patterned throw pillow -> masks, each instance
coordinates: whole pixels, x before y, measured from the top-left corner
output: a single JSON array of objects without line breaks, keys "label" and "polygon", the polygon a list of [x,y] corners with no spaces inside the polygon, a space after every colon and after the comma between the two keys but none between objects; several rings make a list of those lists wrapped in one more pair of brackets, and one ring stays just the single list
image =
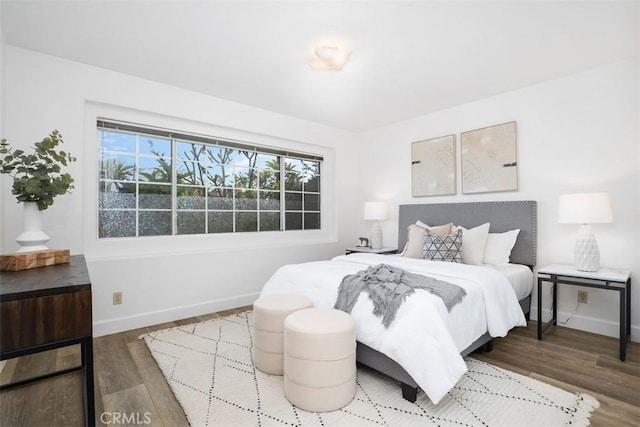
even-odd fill
[{"label": "patterned throw pillow", "polygon": [[462,263],[462,241],[463,229],[459,229],[443,238],[425,229],[424,239],[423,259],[438,261],[442,261],[458,263]]}]

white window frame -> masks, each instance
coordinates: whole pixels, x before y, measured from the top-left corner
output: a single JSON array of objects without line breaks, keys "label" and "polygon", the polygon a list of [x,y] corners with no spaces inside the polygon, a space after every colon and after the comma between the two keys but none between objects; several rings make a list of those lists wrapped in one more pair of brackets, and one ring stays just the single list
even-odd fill
[{"label": "white window frame", "polygon": [[[297,139],[301,134],[299,129],[288,130],[284,129],[277,132],[280,136],[260,132],[256,129],[270,129],[274,126],[263,127],[259,122],[249,130],[226,126],[170,115],[87,100],[84,109],[83,138],[86,142],[82,160],[83,170],[82,182],[77,185],[78,194],[82,193],[84,210],[83,233],[84,251],[90,258],[101,259],[141,258],[165,254],[169,257],[182,253],[208,253],[234,251],[250,248],[291,248],[310,245],[329,245],[325,248],[333,248],[338,240],[338,224],[336,186],[336,149],[330,140],[325,145],[313,141],[315,136],[310,134],[310,141]],[[196,134],[207,135],[218,135],[222,138],[233,140],[250,140],[261,146],[319,155],[323,157],[321,176],[321,189],[323,193],[320,209],[322,221],[320,230],[299,230],[287,232],[229,233],[198,235],[155,236],[142,239],[138,238],[99,239],[97,235],[98,225],[97,191],[98,181],[97,119],[114,116],[131,123],[140,123],[159,128],[186,129]]]},{"label": "white window frame", "polygon": [[[171,233],[162,236],[175,236],[188,234],[205,235],[209,234],[209,212],[229,212],[232,216],[232,233],[260,233],[273,230],[260,230],[260,171],[265,169],[248,166],[257,172],[256,188],[250,190],[256,192],[256,210],[238,209],[236,194],[238,188],[234,181],[232,189],[232,209],[227,211],[209,209],[208,194],[204,185],[204,209],[187,209],[179,208],[178,189],[182,184],[178,183],[178,164],[181,160],[178,156],[178,143],[197,144],[252,153],[257,157],[262,154],[279,157],[280,195],[280,231],[317,230],[305,228],[305,213],[317,213],[320,217],[319,229],[322,229],[322,215],[320,210],[305,210],[305,194],[316,194],[322,203],[322,184],[317,192],[305,191],[303,182],[301,190],[287,190],[285,184],[287,175],[286,164],[288,159],[300,161],[303,166],[307,162],[318,163],[320,180],[322,176],[323,157],[319,155],[311,155],[292,151],[269,148],[246,142],[233,141],[213,136],[191,135],[183,132],[166,130],[110,119],[99,119],[97,121],[98,132],[111,132],[135,136],[135,151],[136,168],[134,176],[136,193],[135,209],[101,209],[98,205],[98,211],[135,211],[135,236],[123,236],[103,237],[99,235],[99,226],[96,231],[99,239],[143,238],[156,236],[140,236],[139,220],[140,208],[140,175],[139,161],[141,156],[140,147],[142,137],[146,136],[169,140],[171,149],[171,182],[167,185],[171,185]],[[178,217],[181,212],[203,212],[205,216],[203,233],[179,233],[178,224]],[[256,230],[247,231],[237,230],[237,213],[250,212],[256,215]],[[285,215],[289,212],[300,212],[302,229],[287,229]],[[286,209],[286,193],[300,195],[301,201],[300,210]],[[232,165],[234,180],[236,176],[237,165]],[[98,137],[98,152],[102,152],[102,146]],[[192,165],[200,167],[201,163],[194,160]],[[131,154],[127,153],[107,151],[111,154]],[[153,211],[170,211],[167,209],[149,209]],[[304,175],[304,167],[297,175]],[[194,188],[201,188],[197,184]]]}]

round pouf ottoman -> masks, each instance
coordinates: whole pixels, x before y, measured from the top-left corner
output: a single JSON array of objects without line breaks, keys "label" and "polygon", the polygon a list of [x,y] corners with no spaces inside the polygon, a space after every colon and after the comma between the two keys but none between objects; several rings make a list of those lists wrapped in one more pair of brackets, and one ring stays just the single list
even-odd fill
[{"label": "round pouf ottoman", "polygon": [[356,390],[356,336],[355,323],[350,315],[340,310],[321,308],[309,308],[292,313],[284,321],[284,387],[285,395],[292,404],[301,409],[312,412],[325,412],[339,409],[347,405],[354,398]]},{"label": "round pouf ottoman", "polygon": [[270,295],[259,298],[253,305],[254,321],[254,338],[253,357],[256,368],[265,373],[275,375],[283,375],[283,341],[284,320],[290,314],[298,310],[313,307],[312,301],[307,297],[296,295]]}]

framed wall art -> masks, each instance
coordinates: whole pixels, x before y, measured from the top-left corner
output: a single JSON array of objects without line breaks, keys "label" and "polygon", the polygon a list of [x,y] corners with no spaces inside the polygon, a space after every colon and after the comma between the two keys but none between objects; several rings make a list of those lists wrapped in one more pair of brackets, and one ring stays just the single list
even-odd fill
[{"label": "framed wall art", "polygon": [[469,131],[461,133],[461,145],[462,193],[467,194],[491,192],[512,191],[518,191],[518,172],[516,134],[516,121],[506,123]]},{"label": "framed wall art", "polygon": [[455,135],[448,135],[446,136],[415,142],[411,144],[412,168],[412,197],[428,196],[447,195],[456,194],[456,146]]}]

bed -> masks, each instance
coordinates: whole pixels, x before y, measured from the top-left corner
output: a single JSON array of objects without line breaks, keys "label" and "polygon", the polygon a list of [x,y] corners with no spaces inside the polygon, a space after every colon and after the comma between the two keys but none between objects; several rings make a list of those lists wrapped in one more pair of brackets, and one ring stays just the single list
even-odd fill
[{"label": "bed", "polygon": [[[358,330],[357,361],[400,381],[404,399],[415,401],[421,388],[434,403],[438,402],[467,370],[462,357],[482,347],[489,350],[492,337],[503,336],[513,327],[526,325],[525,317],[530,312],[530,295],[533,284],[532,274],[522,276],[523,269],[531,273],[536,261],[536,201],[501,201],[487,202],[400,205],[399,211],[398,248],[405,248],[408,227],[419,220],[431,225],[452,223],[469,229],[490,222],[490,233],[501,233],[516,229],[520,230],[507,264],[489,267],[418,260],[395,256],[360,254],[338,256],[331,260],[284,266],[280,268],[264,286],[261,294],[294,293],[310,296],[316,306],[332,307],[336,300],[337,287],[344,276],[381,263],[392,265],[405,270],[438,278],[444,278],[464,288],[468,294],[463,305],[454,308],[447,314],[441,301],[426,292],[416,292],[403,303],[394,322],[388,329],[384,329],[370,311],[372,306],[366,297],[361,297],[352,311]],[[420,304],[432,304],[428,311]],[[514,283],[520,283],[518,291],[514,287]],[[510,268],[520,273],[509,273]]]}]

